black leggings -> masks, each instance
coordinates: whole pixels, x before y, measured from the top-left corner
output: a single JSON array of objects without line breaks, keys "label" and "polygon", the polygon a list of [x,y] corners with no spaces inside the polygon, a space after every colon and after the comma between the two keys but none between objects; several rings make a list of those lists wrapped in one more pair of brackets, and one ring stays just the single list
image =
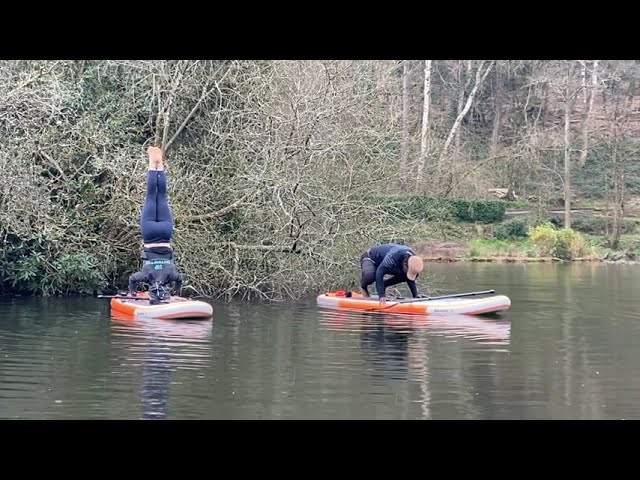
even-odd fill
[{"label": "black leggings", "polygon": [[142,236],[145,243],[170,243],[173,233],[173,219],[171,210],[168,203],[167,184],[167,178],[164,171],[149,170],[147,178],[147,193],[143,209],[140,223]]},{"label": "black leggings", "polygon": [[[361,267],[361,288],[368,293],[368,286],[375,283],[377,267],[373,261],[369,256],[368,251],[362,254],[360,259]],[[401,275],[396,275],[388,279],[384,280],[384,284],[385,288],[404,282],[406,282],[406,277]]]}]

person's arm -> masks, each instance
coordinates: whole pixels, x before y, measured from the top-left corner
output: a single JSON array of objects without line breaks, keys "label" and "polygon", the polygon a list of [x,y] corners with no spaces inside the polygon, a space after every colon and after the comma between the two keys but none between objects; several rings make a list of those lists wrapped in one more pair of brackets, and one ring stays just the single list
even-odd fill
[{"label": "person's arm", "polygon": [[131,275],[129,279],[129,292],[135,294],[138,289],[138,284],[141,282],[147,282],[147,276],[144,271],[140,271]]},{"label": "person's arm", "polygon": [[177,296],[180,296],[183,280],[182,275],[176,267],[174,265],[173,270],[173,280],[175,283],[175,291]]},{"label": "person's arm", "polygon": [[412,294],[413,298],[418,298],[418,294],[416,282],[415,281],[407,280],[407,282],[406,282]]},{"label": "person's arm", "polygon": [[386,291],[384,283],[384,275],[388,272],[383,262],[376,270],[376,291],[378,295],[379,299],[385,298],[385,293]]}]

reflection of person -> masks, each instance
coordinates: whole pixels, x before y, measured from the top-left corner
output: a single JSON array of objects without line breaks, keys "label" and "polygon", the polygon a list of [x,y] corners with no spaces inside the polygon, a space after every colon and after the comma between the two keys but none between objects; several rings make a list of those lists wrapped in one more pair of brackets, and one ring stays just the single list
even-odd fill
[{"label": "reflection of person", "polygon": [[142,367],[143,368],[142,375],[143,379],[140,392],[142,408],[142,419],[166,419],[168,414],[170,391],[171,365],[171,354],[168,345],[152,340],[148,347]]},{"label": "reflection of person", "polygon": [[390,328],[386,328],[381,324],[364,327],[361,332],[361,339],[363,351],[373,355],[372,363],[379,366],[394,379],[406,379],[408,368],[408,348],[410,332],[401,332]]},{"label": "reflection of person", "polygon": [[170,301],[170,293],[165,287],[175,281],[175,290],[179,296],[182,285],[182,277],[173,260],[173,250],[171,244],[174,228],[173,216],[168,202],[167,185],[167,178],[164,169],[162,150],[157,147],[150,147],[148,151],[149,159],[149,168],[147,176],[147,193],[140,221],[141,231],[144,243],[144,264],[142,270],[131,275],[129,282],[129,294],[136,295],[139,283],[144,282],[149,284],[149,295],[151,304]]},{"label": "reflection of person", "polygon": [[[363,253],[360,260],[361,266],[361,291],[364,297],[370,297],[367,287],[375,282],[376,286],[376,292],[381,302],[385,301],[386,288],[406,281],[414,299],[419,296],[415,280],[423,268],[423,259],[417,255],[407,245],[389,243],[376,246]],[[385,280],[384,275],[394,275],[389,279]]]}]

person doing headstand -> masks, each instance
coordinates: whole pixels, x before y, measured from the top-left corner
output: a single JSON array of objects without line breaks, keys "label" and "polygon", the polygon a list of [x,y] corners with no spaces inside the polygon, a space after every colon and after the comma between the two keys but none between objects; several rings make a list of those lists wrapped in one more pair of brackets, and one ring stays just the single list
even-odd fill
[{"label": "person doing headstand", "polygon": [[168,202],[167,179],[163,161],[163,151],[157,147],[150,147],[148,151],[149,161],[149,167],[147,175],[147,193],[140,220],[141,231],[144,244],[143,253],[143,268],[129,277],[129,294],[136,295],[139,283],[144,282],[149,284],[149,296],[151,304],[168,303],[171,295],[167,287],[174,281],[176,291],[179,296],[182,285],[182,276],[174,262],[171,242],[174,230],[174,223],[172,213]]}]

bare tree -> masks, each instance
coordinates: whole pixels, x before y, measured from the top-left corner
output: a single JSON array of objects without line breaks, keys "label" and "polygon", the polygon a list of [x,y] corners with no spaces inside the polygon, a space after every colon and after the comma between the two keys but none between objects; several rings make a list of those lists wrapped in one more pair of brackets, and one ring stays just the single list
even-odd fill
[{"label": "bare tree", "polygon": [[493,127],[491,135],[491,139],[489,152],[489,156],[495,156],[497,152],[500,133],[500,125],[502,118],[501,114],[502,106],[502,80],[500,74],[499,64],[497,62],[495,68],[493,103],[494,113]]},{"label": "bare tree", "polygon": [[401,149],[400,164],[402,169],[406,168],[408,156],[410,135],[409,130],[409,61],[405,59],[402,63],[402,91],[401,95],[402,101],[402,138]]},{"label": "bare tree", "polygon": [[564,189],[564,201],[565,219],[564,224],[565,228],[571,228],[571,134],[570,130],[572,109],[574,104],[577,92],[572,90],[571,82],[572,80],[572,66],[567,67],[566,86],[564,101]]},{"label": "bare tree", "polygon": [[625,206],[627,199],[627,190],[626,181],[628,170],[629,160],[637,156],[640,151],[638,144],[630,134],[629,121],[632,114],[631,107],[636,91],[636,78],[627,71],[611,89],[611,96],[610,103],[614,104],[611,113],[612,128],[609,133],[609,145],[611,153],[610,160],[610,189],[608,199],[611,203],[613,212],[612,224],[609,231],[608,240],[609,247],[613,249],[619,249],[620,239],[625,213]]},{"label": "bare tree", "polygon": [[493,66],[494,62],[490,62],[483,72],[485,61],[481,61],[477,67],[475,81],[474,85],[467,99],[464,107],[455,120],[450,132],[444,144],[441,155],[441,159],[445,156],[451,143],[457,132],[462,121],[472,105],[474,98],[479,88],[486,78]]},{"label": "bare tree", "polygon": [[[458,82],[459,88],[456,114],[460,116],[465,104],[465,97],[469,88],[472,78],[471,71],[472,73],[472,61],[470,60],[458,62]],[[460,150],[462,137],[461,134],[461,129],[459,128],[455,132],[454,142],[456,149]]]},{"label": "bare tree", "polygon": [[[573,169],[572,162],[584,163],[588,149],[600,149],[594,158],[607,180],[593,179],[614,206],[610,242],[618,246],[625,210],[637,180],[632,161],[637,147],[636,82],[640,77],[639,63],[628,61],[539,61],[481,62],[425,61],[422,69],[414,69],[411,62],[342,61],[0,61],[0,166],[4,175],[0,191],[0,288],[53,293],[122,287],[129,274],[138,267],[140,207],[145,193],[145,149],[151,142],[162,146],[167,154],[171,203],[176,222],[174,241],[179,265],[186,277],[186,290],[204,295],[276,298],[295,297],[324,288],[348,288],[357,281],[358,252],[376,242],[423,240],[438,231],[444,239],[447,221],[423,222],[406,220],[407,212],[392,203],[410,188],[424,194],[469,199],[484,199],[496,181],[536,203],[541,214],[551,202],[565,198],[565,225],[570,226],[572,194],[579,194],[585,170]],[[416,186],[397,181],[401,169],[417,168]],[[419,154],[412,155],[414,123],[421,120]],[[483,88],[495,66],[492,90]],[[420,75],[422,88],[412,88]]]},{"label": "bare tree", "polygon": [[586,85],[587,63],[584,61],[583,70],[583,87],[585,94],[583,119],[581,129],[581,148],[578,163],[580,167],[585,167],[588,151],[588,128],[590,116],[592,110],[598,84],[598,69],[599,61],[593,59],[591,71],[591,80],[590,85]]},{"label": "bare tree", "polygon": [[421,136],[421,142],[420,157],[418,165],[416,186],[418,189],[421,184],[423,175],[427,160],[427,153],[429,129],[429,117],[431,93],[431,60],[425,60],[424,77],[423,102],[423,110]]}]

